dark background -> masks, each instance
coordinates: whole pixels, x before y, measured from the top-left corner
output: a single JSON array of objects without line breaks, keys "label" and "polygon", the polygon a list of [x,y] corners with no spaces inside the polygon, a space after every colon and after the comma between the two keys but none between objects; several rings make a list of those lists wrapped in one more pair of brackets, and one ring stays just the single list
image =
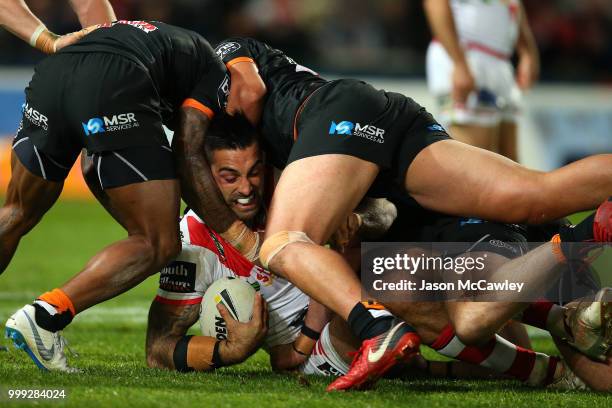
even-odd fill
[{"label": "dark background", "polygon": [[[159,20],[192,29],[202,34],[214,45],[227,36],[253,36],[285,51],[300,63],[325,72],[423,77],[425,52],[430,37],[421,0],[148,0],[111,0],[118,18],[127,19]],[[523,0],[524,4],[541,53],[542,61],[542,81],[592,82],[612,84],[612,0]],[[35,14],[52,30],[58,33],[67,33],[81,28],[67,0],[27,0],[28,4]],[[6,31],[0,28],[0,65],[32,65],[42,58],[41,54]]]}]

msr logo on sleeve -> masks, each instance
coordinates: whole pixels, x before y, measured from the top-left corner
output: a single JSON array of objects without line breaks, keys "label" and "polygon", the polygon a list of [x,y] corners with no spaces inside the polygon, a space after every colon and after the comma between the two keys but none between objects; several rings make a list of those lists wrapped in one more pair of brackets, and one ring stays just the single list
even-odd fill
[{"label": "msr logo on sleeve", "polygon": [[24,117],[36,126],[40,127],[46,131],[48,130],[48,117],[41,113],[39,111],[32,107],[26,102],[22,106],[23,117]]},{"label": "msr logo on sleeve", "polygon": [[240,43],[234,42],[228,42],[226,43],[220,44],[216,49],[215,51],[217,56],[221,59],[223,59],[227,56],[234,53],[239,50],[241,47]]}]

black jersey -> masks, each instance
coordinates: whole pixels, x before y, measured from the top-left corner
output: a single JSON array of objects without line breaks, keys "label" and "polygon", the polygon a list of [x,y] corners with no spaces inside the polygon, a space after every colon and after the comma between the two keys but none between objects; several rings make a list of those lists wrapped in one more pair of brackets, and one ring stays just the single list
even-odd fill
[{"label": "black jersey", "polygon": [[75,44],[61,50],[57,53],[84,53],[97,52],[117,54],[130,59],[140,65],[148,74],[159,97],[160,109],[164,123],[172,129],[176,110],[187,100],[188,105],[198,108],[210,117],[225,107],[229,85],[229,77],[224,65],[216,56],[210,44],[197,33],[156,21],[127,21],[121,20],[102,26]]},{"label": "black jersey", "polygon": [[259,69],[259,73],[267,88],[267,93],[261,122],[263,139],[268,156],[274,166],[284,168],[293,143],[293,128],[295,116],[301,104],[312,92],[328,82],[309,69],[298,64],[292,59],[279,50],[272,48],[266,44],[250,38],[233,38],[222,41],[216,48],[216,53],[227,65],[240,58],[252,59]]}]

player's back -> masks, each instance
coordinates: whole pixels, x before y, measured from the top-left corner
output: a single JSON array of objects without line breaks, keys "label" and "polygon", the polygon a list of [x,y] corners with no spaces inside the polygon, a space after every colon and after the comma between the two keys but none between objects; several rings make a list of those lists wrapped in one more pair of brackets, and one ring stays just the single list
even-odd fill
[{"label": "player's back", "polygon": [[458,35],[463,44],[471,43],[485,46],[507,56],[511,56],[517,39],[519,27],[518,23],[519,17],[519,0],[451,0],[451,6]]},{"label": "player's back", "polygon": [[280,50],[273,48],[266,44],[251,38],[230,38],[220,43],[216,48],[217,55],[228,65],[243,58],[252,59],[258,67],[259,73],[266,86],[267,92],[262,118],[262,128],[263,142],[268,153],[268,158],[276,168],[285,168],[285,160],[288,156],[294,139],[293,131],[295,115],[305,99],[317,89],[329,82],[319,77],[317,73],[299,64]]},{"label": "player's back", "polygon": [[[173,114],[174,109],[179,106],[203,77],[210,72],[209,65],[219,63],[210,44],[200,35],[189,30],[156,21],[130,21],[120,20],[100,27],[75,44],[63,49],[59,53],[101,52],[121,55],[137,63],[147,72],[156,91],[160,95],[162,113],[166,119]],[[211,82],[219,83],[221,80],[213,78]]]}]

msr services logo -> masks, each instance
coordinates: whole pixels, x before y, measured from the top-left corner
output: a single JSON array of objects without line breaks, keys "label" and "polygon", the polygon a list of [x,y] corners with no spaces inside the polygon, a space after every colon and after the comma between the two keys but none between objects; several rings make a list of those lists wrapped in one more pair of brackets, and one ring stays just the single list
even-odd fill
[{"label": "msr services logo", "polygon": [[86,136],[106,132],[111,132],[123,130],[128,130],[134,128],[139,127],[139,124],[135,117],[135,113],[122,113],[110,117],[104,116],[100,118],[96,117],[89,119],[86,123],[82,122],[83,129]]},{"label": "msr services logo", "polygon": [[30,121],[33,124],[41,128],[46,131],[48,130],[48,117],[41,113],[39,111],[32,107],[26,102],[22,106],[23,117]]},{"label": "msr services logo", "polygon": [[363,125],[359,123],[355,123],[348,121],[342,121],[338,123],[332,121],[329,130],[329,135],[352,135],[364,138],[377,143],[384,143],[385,130],[370,124]]}]

